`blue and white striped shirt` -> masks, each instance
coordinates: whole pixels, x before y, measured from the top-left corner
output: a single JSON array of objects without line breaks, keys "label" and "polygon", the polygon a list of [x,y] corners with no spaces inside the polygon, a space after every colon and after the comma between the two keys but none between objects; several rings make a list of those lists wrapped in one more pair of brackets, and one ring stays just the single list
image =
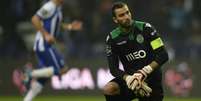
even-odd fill
[{"label": "blue and white striped shirt", "polygon": [[[54,2],[50,1],[46,3],[37,11],[36,15],[41,19],[44,29],[48,32],[54,37],[57,37],[59,33],[61,21],[62,21],[62,15],[61,8],[60,6],[56,6],[56,4]],[[38,31],[35,39],[34,50],[43,51],[49,46],[52,46],[46,42],[43,37],[41,32]]]}]

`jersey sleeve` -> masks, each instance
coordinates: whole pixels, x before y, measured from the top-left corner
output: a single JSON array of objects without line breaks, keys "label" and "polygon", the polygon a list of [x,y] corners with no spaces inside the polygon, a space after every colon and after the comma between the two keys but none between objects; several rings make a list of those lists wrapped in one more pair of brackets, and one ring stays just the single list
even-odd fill
[{"label": "jersey sleeve", "polygon": [[119,60],[118,55],[116,55],[114,51],[114,47],[112,45],[110,37],[112,36],[108,35],[106,41],[106,53],[109,67],[110,71],[110,72],[114,77],[118,77],[123,78],[123,77],[125,73],[125,72],[119,69]]},{"label": "jersey sleeve", "polygon": [[52,17],[55,11],[56,11],[56,7],[52,4],[50,3],[48,3],[46,4],[39,9],[36,14],[38,16],[42,19],[47,19],[51,17],[51,15]]},{"label": "jersey sleeve", "polygon": [[152,50],[155,57],[155,61],[160,65],[164,64],[167,60],[168,62],[168,55],[164,45],[164,43],[162,39],[159,34],[153,26],[148,23],[146,23],[144,28],[145,30],[146,36],[147,34],[148,39],[147,39],[149,44],[151,48],[151,52]]}]

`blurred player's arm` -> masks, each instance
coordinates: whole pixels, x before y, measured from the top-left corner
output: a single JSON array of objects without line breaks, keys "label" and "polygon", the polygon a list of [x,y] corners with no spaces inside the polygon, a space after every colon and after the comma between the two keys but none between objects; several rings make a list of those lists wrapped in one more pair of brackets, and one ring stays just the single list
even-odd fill
[{"label": "blurred player's arm", "polygon": [[41,33],[45,35],[49,33],[44,29],[44,28],[42,24],[42,22],[40,18],[36,15],[34,15],[31,20],[31,21],[33,25],[36,30],[41,32]]},{"label": "blurred player's arm", "polygon": [[70,31],[78,31],[82,29],[82,23],[83,22],[76,20],[70,23],[64,23],[63,21],[62,26],[61,24],[62,29]]},{"label": "blurred player's arm", "polygon": [[54,43],[55,42],[55,38],[48,33],[50,32],[47,32],[44,28],[42,24],[41,18],[39,16],[35,15],[34,15],[31,20],[31,21],[33,25],[36,30],[41,32],[43,36],[48,43]]}]

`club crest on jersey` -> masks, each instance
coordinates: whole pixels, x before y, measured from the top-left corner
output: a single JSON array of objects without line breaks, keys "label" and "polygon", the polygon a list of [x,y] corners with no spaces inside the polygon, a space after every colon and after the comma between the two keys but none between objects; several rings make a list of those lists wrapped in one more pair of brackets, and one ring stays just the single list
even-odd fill
[{"label": "club crest on jersey", "polygon": [[136,41],[141,44],[142,43],[144,42],[144,37],[140,34],[138,34],[136,38]]}]

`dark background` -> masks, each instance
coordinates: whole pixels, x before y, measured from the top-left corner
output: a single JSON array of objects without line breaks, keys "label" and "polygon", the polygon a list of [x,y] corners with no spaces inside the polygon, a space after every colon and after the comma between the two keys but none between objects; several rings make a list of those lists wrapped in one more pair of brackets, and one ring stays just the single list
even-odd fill
[{"label": "dark background", "polygon": [[[171,60],[163,67],[163,72],[171,68],[177,70],[180,63],[187,63],[189,68],[192,72],[193,86],[191,92],[186,96],[191,97],[200,97],[201,81],[199,78],[201,76],[200,72],[201,58],[201,0],[121,0],[126,2],[131,9],[134,20],[149,22],[159,31],[164,40]],[[67,64],[71,67],[75,66],[80,68],[85,67],[90,67],[94,74],[98,68],[102,66],[107,66],[104,51],[104,47],[106,35],[115,27],[114,23],[112,21],[111,10],[111,6],[114,1],[122,1],[120,0],[66,0],[63,6],[64,22],[70,22],[74,20],[78,20],[83,21],[83,30],[76,32],[63,31],[59,37],[59,43],[57,46],[64,54]],[[28,62],[32,62],[35,66],[37,63],[32,49],[35,32],[30,22],[31,17],[45,1],[41,0],[0,0],[0,69],[0,95],[17,95],[19,94],[12,82],[12,71],[17,68],[22,68],[23,65]],[[100,90],[83,90],[79,91],[73,91],[74,94],[88,92],[87,94],[100,94]],[[43,93],[55,94],[48,84]],[[168,95],[173,95],[167,86],[165,88]],[[61,92],[70,92],[68,91],[58,91]]]}]

